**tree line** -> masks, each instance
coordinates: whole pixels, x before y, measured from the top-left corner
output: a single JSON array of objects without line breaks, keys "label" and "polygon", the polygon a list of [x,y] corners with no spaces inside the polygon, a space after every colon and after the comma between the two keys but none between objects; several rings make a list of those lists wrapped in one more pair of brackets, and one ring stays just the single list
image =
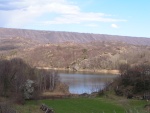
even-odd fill
[{"label": "tree line", "polygon": [[[32,93],[30,99],[34,99],[38,98],[41,93],[47,90],[52,91],[54,90],[57,84],[58,82],[59,84],[59,77],[57,73],[53,71],[39,70],[30,66],[21,59],[17,58],[9,60],[0,60],[0,96],[12,98],[18,101],[18,102],[22,102],[26,99],[25,94],[28,92],[26,91],[31,91],[28,93]],[[31,89],[28,89],[29,88]]]}]

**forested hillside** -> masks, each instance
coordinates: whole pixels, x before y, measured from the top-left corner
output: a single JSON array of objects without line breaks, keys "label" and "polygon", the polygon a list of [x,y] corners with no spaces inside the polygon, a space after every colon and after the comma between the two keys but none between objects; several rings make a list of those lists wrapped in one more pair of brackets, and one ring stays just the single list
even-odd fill
[{"label": "forested hillside", "polygon": [[108,70],[115,69],[119,69],[120,64],[128,64],[132,65],[143,64],[149,64],[150,62],[149,58],[150,54],[150,39],[146,38],[127,37],[117,36],[92,34],[78,33],[61,32],[47,31],[22,30],[14,29],[8,29],[0,28],[0,59],[4,59],[21,58],[32,66],[44,68],[46,67],[51,68],[59,68],[75,70],[82,70],[86,69],[93,70],[107,69]]}]

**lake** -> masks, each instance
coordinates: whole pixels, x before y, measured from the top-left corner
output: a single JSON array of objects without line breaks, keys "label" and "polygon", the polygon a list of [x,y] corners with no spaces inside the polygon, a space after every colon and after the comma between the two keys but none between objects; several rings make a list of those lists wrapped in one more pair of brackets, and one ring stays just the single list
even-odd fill
[{"label": "lake", "polygon": [[66,83],[69,87],[69,89],[70,93],[77,94],[88,93],[90,94],[92,92],[98,91],[103,89],[108,82],[112,82],[113,80],[117,75],[105,74],[87,74],[71,73],[59,73],[61,81],[61,82]]}]

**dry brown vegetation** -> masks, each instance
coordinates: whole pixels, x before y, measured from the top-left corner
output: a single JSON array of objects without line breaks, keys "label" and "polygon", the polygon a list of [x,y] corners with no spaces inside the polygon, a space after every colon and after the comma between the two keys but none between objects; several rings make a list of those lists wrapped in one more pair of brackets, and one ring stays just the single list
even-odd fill
[{"label": "dry brown vegetation", "polygon": [[98,70],[105,69],[109,70],[118,69],[120,64],[125,64],[127,63],[131,65],[135,65],[144,63],[145,64],[149,64],[150,62],[149,58],[150,54],[150,47],[148,46],[137,46],[123,43],[119,42],[95,42],[91,43],[81,44],[71,43],[51,44],[47,44],[30,47],[29,48],[16,50],[6,51],[0,54],[1,58],[8,59],[14,58],[15,57],[19,57],[23,59],[31,65],[37,67],[61,68],[67,69],[84,70],[82,69]]},{"label": "dry brown vegetation", "polygon": [[104,69],[109,70],[118,69],[120,64],[128,64],[132,65],[143,64],[149,64],[150,62],[149,58],[150,54],[150,48],[149,44],[150,40],[147,38],[141,38],[118,36],[91,34],[80,33],[58,32],[43,31],[25,30],[11,29],[7,29],[1,28],[0,31],[1,34],[0,39],[0,59],[10,59],[18,57],[23,59],[31,65],[31,66],[40,67],[56,68],[76,70],[99,70]]},{"label": "dry brown vegetation", "polygon": [[[61,92],[65,93],[65,91],[69,91],[62,85],[59,84],[61,84],[59,77],[57,73],[53,71],[40,70],[33,68],[20,59],[13,59],[11,60],[0,60],[0,97],[7,97],[14,100],[19,103],[24,103],[24,100],[27,99],[38,99],[38,97],[40,97],[42,93],[46,91],[53,92],[54,90],[58,90],[60,91],[62,90],[59,90],[60,85],[63,88],[60,88],[66,90]],[[28,93],[29,91],[29,95]],[[28,81],[30,82],[27,82]],[[31,83],[33,84],[30,84]]]},{"label": "dry brown vegetation", "polygon": [[129,97],[127,98],[132,98],[132,96],[136,96],[135,97],[140,95],[142,97],[143,95],[143,99],[148,99],[148,100],[150,99],[149,95],[150,87],[150,65],[146,65],[142,64],[142,65],[133,66],[125,65],[121,65],[120,67],[120,71],[121,75],[117,77],[114,81],[114,83],[112,83],[111,87],[113,87],[117,95],[124,96],[122,95],[127,96]]}]

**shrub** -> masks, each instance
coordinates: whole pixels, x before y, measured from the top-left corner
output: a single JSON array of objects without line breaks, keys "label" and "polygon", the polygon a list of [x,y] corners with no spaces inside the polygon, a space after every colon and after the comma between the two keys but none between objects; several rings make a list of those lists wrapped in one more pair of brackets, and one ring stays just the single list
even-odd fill
[{"label": "shrub", "polygon": [[141,65],[130,67],[127,65],[123,65],[121,66],[120,67],[120,73],[121,73],[119,77],[114,81],[114,88],[117,95],[127,95],[125,96],[134,94],[136,95],[137,94],[143,94],[145,92],[149,92],[150,90],[150,74],[149,69],[150,71],[150,65]]}]

